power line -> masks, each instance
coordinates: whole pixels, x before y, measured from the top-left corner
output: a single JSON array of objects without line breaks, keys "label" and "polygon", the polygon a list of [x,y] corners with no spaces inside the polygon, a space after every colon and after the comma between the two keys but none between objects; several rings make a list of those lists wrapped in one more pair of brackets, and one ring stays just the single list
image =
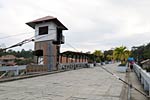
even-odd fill
[{"label": "power line", "polygon": [[34,39],[32,38],[28,38],[30,39],[26,39],[18,43],[13,45],[6,48],[1,49],[1,51],[2,51],[12,48],[19,46],[23,46],[21,45],[28,43],[32,41],[34,41]]},{"label": "power line", "polygon": [[26,33],[21,33],[8,36],[1,37],[0,39],[4,39],[16,36],[19,36],[29,34],[34,32],[28,32]]},{"label": "power line", "polygon": [[75,48],[75,47],[68,43],[65,44],[67,45],[74,49],[74,50],[78,52],[80,51]]},{"label": "power line", "polygon": [[[45,37],[47,37],[47,35],[45,36],[45,35],[38,38],[35,37],[38,37],[40,35],[36,35],[34,36],[29,38],[17,43],[6,48],[4,48],[0,49],[0,53],[2,51],[4,51],[8,49],[13,48],[19,46],[21,46],[27,43],[35,41],[35,39],[37,40],[42,38]],[[54,33],[50,34],[48,35],[51,35],[56,34]]]},{"label": "power line", "polygon": [[[47,37],[47,35],[45,36],[46,35],[42,36],[41,36],[37,38],[36,37],[40,35],[36,35],[32,37],[24,40],[15,44],[5,48],[0,49],[0,51],[2,51],[12,48],[19,46],[21,46],[25,44],[33,41],[38,40],[44,37]],[[3,39],[12,37],[21,35],[25,35],[23,33],[19,33],[19,34],[12,35],[4,37],[1,37],[0,39]],[[68,43],[65,44],[67,45],[75,50],[75,51],[79,52],[79,50],[75,48],[75,47]],[[51,35],[56,34],[54,33],[50,33],[52,34],[48,34]],[[27,34],[31,33],[30,31],[29,33],[25,33]],[[51,29],[49,30],[53,30],[55,29]]]}]

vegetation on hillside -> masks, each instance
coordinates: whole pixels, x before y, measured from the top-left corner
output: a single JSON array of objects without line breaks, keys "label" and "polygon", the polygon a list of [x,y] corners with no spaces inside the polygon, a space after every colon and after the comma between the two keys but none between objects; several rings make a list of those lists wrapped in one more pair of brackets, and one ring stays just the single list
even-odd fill
[{"label": "vegetation on hillside", "polygon": [[133,46],[131,52],[131,56],[135,58],[136,61],[140,64],[141,61],[148,59],[150,59],[150,43],[146,44],[148,45],[142,45],[137,47]]},{"label": "vegetation on hillside", "polygon": [[13,55],[19,58],[21,57],[28,58],[33,58],[33,52],[34,51],[30,50],[27,51],[23,49],[20,51],[16,51],[9,49],[11,50],[9,50],[5,52],[0,52],[0,57],[6,55]]},{"label": "vegetation on hillside", "polygon": [[[148,45],[143,45],[135,47],[136,46],[133,46],[131,52],[131,57],[132,55],[135,59],[137,63],[138,62],[139,65],[142,66],[141,61],[145,60],[150,59],[150,43],[146,44]],[[150,67],[146,67],[145,70],[148,72],[150,72]]]},{"label": "vegetation on hillside", "polygon": [[11,50],[9,50],[5,52],[0,52],[0,58],[2,56],[9,55],[13,55],[18,58],[24,57],[23,58],[25,59],[15,59],[15,63],[18,65],[24,65],[28,64],[33,63],[33,52],[34,51],[30,50],[27,51],[23,49],[20,51],[14,51],[10,49]]}]

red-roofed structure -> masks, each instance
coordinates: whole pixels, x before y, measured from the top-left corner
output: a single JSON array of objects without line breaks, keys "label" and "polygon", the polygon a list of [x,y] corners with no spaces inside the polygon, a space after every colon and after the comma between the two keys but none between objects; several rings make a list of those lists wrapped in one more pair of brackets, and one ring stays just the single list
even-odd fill
[{"label": "red-roofed structure", "polygon": [[25,23],[28,25],[34,29],[35,29],[35,25],[39,23],[50,22],[51,21],[58,25],[62,30],[68,30],[56,17],[50,16],[44,16],[46,17],[38,18],[38,19]]}]

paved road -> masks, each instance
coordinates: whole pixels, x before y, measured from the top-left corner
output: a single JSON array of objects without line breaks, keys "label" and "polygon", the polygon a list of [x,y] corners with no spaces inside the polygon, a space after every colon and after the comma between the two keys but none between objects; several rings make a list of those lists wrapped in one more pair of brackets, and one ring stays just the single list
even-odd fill
[{"label": "paved road", "polygon": [[[4,83],[0,83],[0,100],[119,100],[122,89],[123,84],[99,67],[94,67],[96,68],[88,68],[70,71],[49,75],[32,78]],[[110,64],[105,66],[106,68],[115,73],[119,76],[123,78],[125,78],[125,74],[121,73],[117,73],[115,69],[116,69],[117,64]]]},{"label": "paved road", "polygon": [[[134,72],[130,72],[129,75],[129,79],[131,84],[135,87],[141,91],[145,92],[144,91],[143,86],[142,86],[135,73]],[[133,89],[131,89],[131,100],[148,100],[146,97]]]}]

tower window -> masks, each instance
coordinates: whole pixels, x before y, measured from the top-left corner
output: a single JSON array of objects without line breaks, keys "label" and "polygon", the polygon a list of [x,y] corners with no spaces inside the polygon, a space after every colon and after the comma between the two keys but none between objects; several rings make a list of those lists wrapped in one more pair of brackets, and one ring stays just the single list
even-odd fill
[{"label": "tower window", "polygon": [[39,27],[39,35],[49,34],[48,33],[48,26],[43,26],[45,27]]},{"label": "tower window", "polygon": [[32,53],[36,56],[43,56],[43,50],[37,50]]}]

